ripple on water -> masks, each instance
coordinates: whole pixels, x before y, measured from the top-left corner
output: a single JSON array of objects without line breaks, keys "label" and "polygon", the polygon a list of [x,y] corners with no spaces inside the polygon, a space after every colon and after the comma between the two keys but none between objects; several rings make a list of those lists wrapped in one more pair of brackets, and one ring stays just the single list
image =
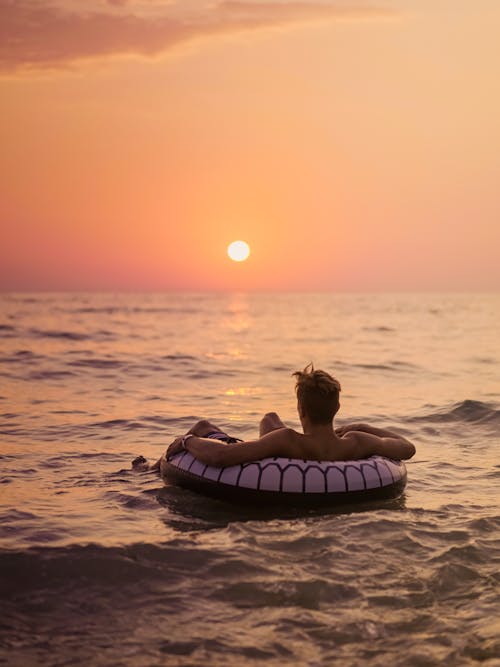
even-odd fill
[{"label": "ripple on water", "polygon": [[267,581],[241,581],[220,585],[214,595],[216,599],[230,602],[237,607],[247,607],[255,609],[257,607],[287,607],[311,609],[319,609],[321,605],[335,605],[359,599],[359,590],[354,586],[341,583],[332,583],[325,579],[310,579],[302,581],[273,578]]},{"label": "ripple on water", "polygon": [[[304,297],[241,297],[248,324],[246,331],[227,327],[232,312],[225,297],[73,295],[69,297],[5,297],[9,311],[0,325],[3,416],[1,428],[15,456],[0,456],[4,482],[0,496],[0,532],[5,548],[0,554],[1,648],[13,664],[138,665],[233,665],[379,667],[497,665],[500,648],[497,616],[500,519],[495,494],[500,469],[496,454],[500,407],[494,373],[496,319],[484,319],[483,334],[456,305],[420,302],[419,336],[408,346],[408,332],[414,330],[415,302],[407,297],[363,298],[310,297],[312,325],[304,328]],[[253,433],[263,411],[276,408],[298,424],[286,379],[301,360],[306,363],[314,348],[349,380],[349,408],[416,438],[418,454],[408,466],[409,482],[405,496],[397,501],[318,512],[271,513],[213,502],[186,490],[165,486],[152,475],[134,475],[126,469],[140,452],[151,458],[164,449],[165,433],[183,432],[205,411],[246,435]],[[459,333],[454,350],[424,343],[436,340],[436,316],[427,314],[429,307],[461,324],[439,331]],[[353,347],[353,333],[362,331],[362,344]],[[463,387],[468,386],[472,400],[463,400]],[[473,347],[485,351],[471,361]],[[283,327],[276,316],[278,310],[286,315]],[[497,298],[488,310],[498,313]]]}]

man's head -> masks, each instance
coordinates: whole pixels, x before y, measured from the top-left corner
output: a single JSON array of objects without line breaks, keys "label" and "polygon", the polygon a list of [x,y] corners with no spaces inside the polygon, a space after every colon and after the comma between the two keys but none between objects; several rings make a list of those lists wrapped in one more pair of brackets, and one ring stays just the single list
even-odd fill
[{"label": "man's head", "polygon": [[296,391],[298,402],[299,414],[308,418],[311,423],[316,424],[327,424],[331,423],[340,406],[339,399],[339,394],[341,390],[340,383],[333,377],[329,374],[321,370],[315,370],[312,362],[302,371],[298,371],[292,374],[297,378],[296,385]]}]

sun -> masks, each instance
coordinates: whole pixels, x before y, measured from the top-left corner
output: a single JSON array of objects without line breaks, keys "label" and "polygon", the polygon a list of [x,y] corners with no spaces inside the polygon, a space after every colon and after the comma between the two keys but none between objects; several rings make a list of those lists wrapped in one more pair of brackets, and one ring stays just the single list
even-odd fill
[{"label": "sun", "polygon": [[245,261],[248,257],[250,253],[250,248],[248,244],[244,241],[238,240],[230,243],[227,249],[227,253],[230,258],[234,261],[239,262]]}]

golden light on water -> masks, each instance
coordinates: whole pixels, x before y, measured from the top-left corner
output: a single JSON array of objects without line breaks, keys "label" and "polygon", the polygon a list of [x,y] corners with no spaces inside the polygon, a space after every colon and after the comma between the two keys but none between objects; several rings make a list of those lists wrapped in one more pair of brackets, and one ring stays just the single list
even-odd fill
[{"label": "golden light on water", "polygon": [[228,256],[234,261],[239,262],[245,261],[248,257],[250,253],[250,246],[244,241],[238,240],[229,244],[227,251]]}]

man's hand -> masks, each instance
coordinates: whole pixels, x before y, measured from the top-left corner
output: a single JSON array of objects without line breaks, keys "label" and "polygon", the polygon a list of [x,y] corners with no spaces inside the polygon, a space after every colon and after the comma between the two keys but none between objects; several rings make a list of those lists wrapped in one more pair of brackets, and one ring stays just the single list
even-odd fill
[{"label": "man's hand", "polygon": [[183,451],[184,451],[183,442],[183,436],[179,436],[171,443],[167,449],[166,455],[168,459],[169,458]]}]

